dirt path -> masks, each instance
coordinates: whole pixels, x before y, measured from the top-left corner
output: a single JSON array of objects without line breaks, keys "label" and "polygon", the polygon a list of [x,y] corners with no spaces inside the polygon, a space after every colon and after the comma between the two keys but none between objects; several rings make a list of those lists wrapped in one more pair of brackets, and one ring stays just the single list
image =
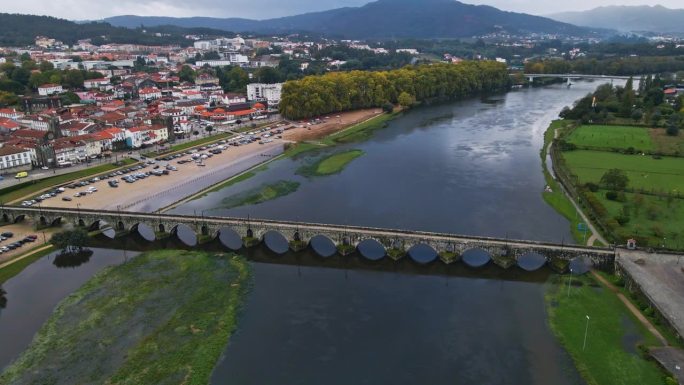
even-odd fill
[{"label": "dirt path", "polygon": [[[610,244],[600,234],[579,206],[568,192],[560,181],[556,177],[554,172],[549,172],[552,178],[558,181],[558,184],[565,195],[572,204],[592,233],[592,234],[587,241],[586,245],[591,246],[597,239],[605,245]],[[552,151],[552,143],[549,143],[546,148],[546,153],[553,159],[551,155]],[[558,139],[558,130],[554,130],[554,139]]]},{"label": "dirt path", "polygon": [[618,297],[625,305],[629,310],[655,337],[659,339],[663,346],[669,346],[668,341],[664,337],[643,314],[623,295],[617,287],[608,281],[592,269],[591,274],[595,278],[617,295]]}]

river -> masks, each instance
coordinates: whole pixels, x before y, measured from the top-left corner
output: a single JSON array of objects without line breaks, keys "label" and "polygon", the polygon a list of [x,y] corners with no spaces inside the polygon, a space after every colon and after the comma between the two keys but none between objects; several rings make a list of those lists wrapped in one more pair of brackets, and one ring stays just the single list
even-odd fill
[{"label": "river", "polygon": [[[335,152],[353,148],[363,150],[366,154],[351,163],[338,175],[308,179],[295,174],[296,170],[312,157],[279,160],[251,179],[175,208],[172,213],[190,214],[203,211],[207,214],[230,216],[383,227],[560,242],[572,242],[568,222],[543,201],[541,194],[545,186],[539,153],[543,143],[543,133],[561,109],[593,90],[599,83],[579,82],[570,89],[563,85],[516,91],[482,100],[470,100],[416,109],[390,123],[388,128],[376,132],[370,140],[336,147],[323,152]],[[220,208],[222,199],[278,180],[292,180],[302,183],[295,193],[257,205],[239,207],[228,210]]]},{"label": "river", "polygon": [[[478,271],[462,267],[458,274],[429,267],[395,271],[377,268],[371,263],[345,268],[323,262],[311,267],[294,256],[284,265],[263,249],[251,250],[254,286],[248,295],[238,329],[215,370],[212,384],[438,384],[548,384],[569,385],[582,383],[570,359],[553,336],[545,320],[544,285],[548,270],[525,274],[516,267],[511,274],[490,265]],[[579,83],[569,90],[563,85],[517,91],[483,100],[472,100],[414,109],[373,134],[370,140],[325,151],[359,148],[366,153],[337,175],[309,180],[294,173],[307,158],[278,160],[254,178],[175,208],[176,213],[208,212],[212,214],[438,231],[477,235],[571,242],[567,221],[545,204],[541,197],[544,185],[539,154],[548,122],[565,106],[594,89],[599,83]],[[3,285],[8,294],[7,308],[0,311],[1,368],[20,352],[58,301],[105,266],[122,261],[121,251],[98,250],[88,263],[71,269],[55,269],[47,256]],[[302,185],[296,193],[262,204],[225,210],[218,207],[223,198],[276,180],[298,180]]]}]

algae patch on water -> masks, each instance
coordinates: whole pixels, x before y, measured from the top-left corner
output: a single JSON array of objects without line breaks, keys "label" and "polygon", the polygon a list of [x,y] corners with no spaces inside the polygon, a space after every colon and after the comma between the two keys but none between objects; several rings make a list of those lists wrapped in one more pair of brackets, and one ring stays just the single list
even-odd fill
[{"label": "algae patch on water", "polygon": [[351,162],[365,153],[361,150],[354,149],[356,150],[351,150],[337,153],[321,158],[317,159],[311,163],[305,164],[297,170],[297,174],[307,177],[324,176],[340,173]]},{"label": "algae patch on water", "polygon": [[104,270],[60,303],[24,353],[0,375],[0,384],[74,384],[97,383],[121,384],[208,383],[212,371],[235,328],[249,277],[248,263],[242,258],[231,255],[215,255],[210,253],[164,250],[142,254],[124,264]]},{"label": "algae patch on water", "polygon": [[249,190],[222,199],[221,204],[219,208],[229,209],[246,205],[254,205],[278,198],[295,192],[299,188],[300,184],[299,182],[281,180],[271,184],[265,184]]}]

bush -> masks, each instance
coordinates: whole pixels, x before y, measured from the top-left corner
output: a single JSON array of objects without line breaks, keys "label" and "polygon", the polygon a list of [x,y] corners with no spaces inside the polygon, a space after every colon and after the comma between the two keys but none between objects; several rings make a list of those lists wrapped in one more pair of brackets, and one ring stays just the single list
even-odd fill
[{"label": "bush", "polygon": [[587,182],[585,185],[585,186],[589,191],[593,192],[597,192],[599,189],[599,188],[598,184],[591,182]]},{"label": "bush", "polygon": [[618,197],[618,193],[615,191],[607,191],[605,194],[606,199],[613,201],[617,201]]},{"label": "bush", "polygon": [[667,135],[670,136],[677,136],[679,133],[679,127],[672,125],[673,126],[669,126],[666,130]]},{"label": "bush", "polygon": [[392,113],[394,110],[394,106],[392,103],[388,102],[387,102],[383,104],[382,108],[385,113]]},{"label": "bush", "polygon": [[615,216],[616,221],[622,226],[626,225],[630,221],[630,217],[627,215],[622,214],[616,217]]}]

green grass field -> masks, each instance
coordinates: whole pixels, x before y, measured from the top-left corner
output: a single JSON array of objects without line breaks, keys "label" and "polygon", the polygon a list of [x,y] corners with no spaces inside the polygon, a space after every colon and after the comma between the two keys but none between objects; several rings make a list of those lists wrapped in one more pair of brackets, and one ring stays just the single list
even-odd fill
[{"label": "green grass field", "polygon": [[625,149],[632,148],[643,151],[654,151],[656,147],[649,133],[649,129],[644,127],[622,126],[584,125],[576,128],[567,138],[567,141],[581,147],[591,147],[601,149]]},{"label": "green grass field", "polygon": [[249,267],[244,259],[227,255],[171,250],[144,253],[121,265],[105,269],[61,302],[37,334],[28,349],[0,375],[0,383],[9,385],[61,383],[80,384],[208,384],[213,369],[236,327],[238,314],[248,285]]},{"label": "green grass field", "polygon": [[355,159],[363,155],[365,153],[360,150],[351,150],[343,152],[337,153],[318,159],[311,163],[303,165],[297,170],[297,174],[308,177],[325,176],[335,174],[340,172],[350,163]]},{"label": "green grass field", "polygon": [[[551,328],[572,357],[578,369],[589,385],[663,385],[666,377],[655,362],[644,359],[637,348],[636,344],[647,346],[658,346],[658,340],[640,324],[633,317],[614,293],[597,283],[589,276],[573,277],[574,284],[570,286],[569,297],[566,283],[567,277],[556,276],[549,284],[547,295],[547,306]],[[586,348],[583,349],[585,330],[587,323],[586,315],[590,316]]]},{"label": "green grass field", "polygon": [[[74,180],[85,178],[104,173],[123,167],[112,164],[104,164],[73,172],[49,177],[34,181],[29,181],[0,190],[0,202],[6,203],[11,202],[36,193],[39,191],[64,184]],[[133,159],[126,159],[122,161],[124,166],[136,163]]]},{"label": "green grass field", "polygon": [[614,218],[620,215],[626,209],[629,214],[630,221],[620,227],[625,234],[648,239],[648,245],[652,247],[659,247],[663,245],[672,249],[681,249],[684,245],[684,199],[668,198],[643,194],[636,198],[637,194],[625,193],[625,202],[621,202],[609,200],[605,197],[605,189],[594,194],[607,210],[609,218]]},{"label": "green grass field", "polygon": [[643,189],[648,191],[684,193],[684,158],[664,157],[660,159],[655,159],[650,156],[630,155],[608,152],[578,150],[565,152],[563,156],[571,172],[578,176],[580,185],[589,182],[598,183],[603,175],[607,170],[615,168],[623,170],[629,178],[628,188]]}]

